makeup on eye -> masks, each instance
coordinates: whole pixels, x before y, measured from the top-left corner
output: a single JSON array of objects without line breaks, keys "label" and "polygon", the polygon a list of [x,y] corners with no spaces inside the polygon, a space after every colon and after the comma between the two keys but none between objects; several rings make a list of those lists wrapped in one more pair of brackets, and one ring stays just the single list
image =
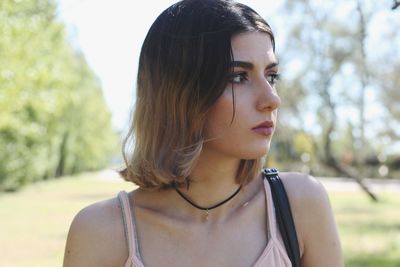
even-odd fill
[{"label": "makeup on eye", "polygon": [[229,75],[229,82],[232,83],[242,83],[248,80],[248,75],[246,71],[237,71],[239,72],[234,72]]},{"label": "makeup on eye", "polygon": [[[252,72],[256,70],[256,66],[252,62],[242,61],[231,61],[232,72],[227,79],[229,83],[239,84],[248,81],[250,76]],[[273,86],[277,83],[275,82],[280,79],[280,75],[278,72],[279,60],[274,60],[266,66],[264,70],[266,79],[271,86]]]},{"label": "makeup on eye", "polygon": [[270,73],[266,75],[266,78],[268,82],[271,86],[274,86],[277,82],[278,81],[281,79],[281,74],[279,73]]},{"label": "makeup on eye", "polygon": [[[247,71],[237,71],[230,74],[228,79],[230,83],[240,84],[249,80]],[[266,74],[265,77],[268,83],[272,86],[273,86],[279,81],[281,76],[280,73],[274,72],[270,72]]]}]

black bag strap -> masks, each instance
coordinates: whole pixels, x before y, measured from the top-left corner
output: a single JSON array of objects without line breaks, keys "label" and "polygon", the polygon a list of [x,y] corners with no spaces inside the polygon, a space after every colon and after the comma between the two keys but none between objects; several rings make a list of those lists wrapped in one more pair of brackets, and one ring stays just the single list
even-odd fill
[{"label": "black bag strap", "polygon": [[290,206],[284,186],[279,176],[278,170],[274,169],[263,169],[262,173],[263,173],[264,178],[268,180],[271,190],[273,200],[275,208],[275,212],[277,221],[282,238],[287,252],[293,267],[300,267],[300,257],[299,246],[295,227]]}]

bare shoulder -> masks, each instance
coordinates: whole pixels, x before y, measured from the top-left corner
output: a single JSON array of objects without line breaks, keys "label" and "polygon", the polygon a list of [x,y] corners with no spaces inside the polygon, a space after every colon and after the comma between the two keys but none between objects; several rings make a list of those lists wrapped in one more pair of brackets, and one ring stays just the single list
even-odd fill
[{"label": "bare shoulder", "polygon": [[290,199],[294,201],[310,201],[311,203],[317,204],[328,200],[328,196],[326,191],[322,183],[312,176],[306,174],[294,172],[284,172],[279,174],[280,176]]},{"label": "bare shoulder", "polygon": [[315,178],[309,175],[295,172],[288,172],[284,173],[279,173],[288,196],[293,215],[296,225],[304,233],[309,229],[305,228],[310,225],[314,220],[317,224],[321,218],[320,215],[331,212],[331,209],[328,195],[322,184]]},{"label": "bare shoulder", "polygon": [[344,266],[339,236],[337,230],[335,221],[327,192],[321,182],[310,175],[292,172],[281,173],[280,176],[287,192],[295,224],[302,256],[302,266],[306,267],[323,266]]},{"label": "bare shoulder", "polygon": [[64,261],[64,267],[75,266],[73,267],[86,266],[123,266],[127,256],[121,210],[118,199],[114,198],[95,203],[82,209],[74,218],[71,224],[69,231],[65,250]]}]

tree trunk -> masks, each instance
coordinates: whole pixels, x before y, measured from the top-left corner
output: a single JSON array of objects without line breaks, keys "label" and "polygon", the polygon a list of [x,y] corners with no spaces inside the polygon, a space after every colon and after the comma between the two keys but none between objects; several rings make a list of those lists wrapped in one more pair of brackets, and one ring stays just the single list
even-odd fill
[{"label": "tree trunk", "polygon": [[69,135],[67,131],[66,131],[63,136],[63,138],[60,146],[59,157],[59,161],[56,170],[55,177],[60,177],[64,175],[65,173],[65,164],[67,156],[67,151],[68,135]]}]

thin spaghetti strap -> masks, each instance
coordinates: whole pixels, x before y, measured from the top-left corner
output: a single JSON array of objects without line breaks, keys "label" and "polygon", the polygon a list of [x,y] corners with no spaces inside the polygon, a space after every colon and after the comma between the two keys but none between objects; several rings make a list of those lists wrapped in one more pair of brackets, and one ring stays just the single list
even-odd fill
[{"label": "thin spaghetti strap", "polygon": [[267,214],[269,230],[271,237],[271,238],[276,239],[277,235],[277,226],[275,213],[273,200],[271,190],[271,188],[267,180],[268,179],[263,179],[266,196],[267,204]]},{"label": "thin spaghetti strap", "polygon": [[136,250],[135,245],[135,232],[132,218],[132,214],[131,209],[130,207],[127,193],[124,191],[122,191],[118,193],[118,198],[121,206],[122,214],[124,225],[125,236],[128,247],[129,258],[133,257]]}]

